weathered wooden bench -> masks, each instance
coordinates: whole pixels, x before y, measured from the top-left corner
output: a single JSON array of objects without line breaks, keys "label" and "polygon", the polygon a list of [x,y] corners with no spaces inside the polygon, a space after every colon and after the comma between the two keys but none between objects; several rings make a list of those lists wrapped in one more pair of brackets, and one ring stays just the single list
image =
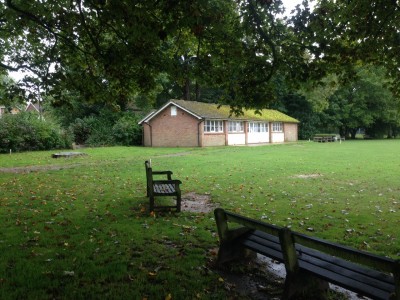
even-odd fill
[{"label": "weathered wooden bench", "polygon": [[[150,204],[149,208],[151,212],[155,209],[177,208],[176,209],[179,213],[181,209],[181,195],[180,184],[183,183],[179,180],[173,180],[172,177],[173,171],[153,171],[151,165],[150,161],[145,161],[146,174],[147,184],[147,197],[149,197]],[[155,196],[176,196],[176,205],[170,206],[155,206]],[[154,180],[153,175],[166,175],[167,179],[165,180]]]},{"label": "weathered wooden bench", "polygon": [[294,232],[287,228],[276,226],[252,219],[218,208],[214,211],[220,242],[220,246],[218,254],[218,262],[222,263],[243,258],[251,252],[259,253],[285,264],[286,275],[283,299],[295,299],[300,295],[308,295],[309,299],[326,299],[329,286],[329,282],[373,299],[400,299],[400,265],[399,261],[379,256],[303,234]]},{"label": "weathered wooden bench", "polygon": [[328,134],[317,134],[313,137],[313,141],[316,142],[324,142],[322,143],[329,142],[334,142],[338,141],[341,142],[345,140],[345,138],[340,136],[341,135],[335,134],[330,135]]}]

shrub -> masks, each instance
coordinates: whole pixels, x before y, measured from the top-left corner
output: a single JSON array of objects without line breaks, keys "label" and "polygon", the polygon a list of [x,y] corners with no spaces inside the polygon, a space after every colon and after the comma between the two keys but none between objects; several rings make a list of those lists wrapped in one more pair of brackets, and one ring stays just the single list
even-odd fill
[{"label": "shrub", "polygon": [[112,133],[113,120],[111,120],[106,116],[91,116],[84,119],[86,123],[90,129],[90,134],[86,140],[85,144],[92,146],[110,146],[116,144],[113,138]]},{"label": "shrub", "polygon": [[140,145],[142,141],[142,131],[139,125],[138,126],[139,117],[132,113],[127,112],[125,113],[114,113],[107,112],[94,116],[94,115],[83,118],[84,119],[77,118],[74,123],[69,126],[69,129],[73,132],[74,139],[77,144],[83,144],[93,146],[99,146],[122,145],[126,146],[135,145]]},{"label": "shrub", "polygon": [[112,132],[114,139],[118,145],[130,146],[133,145],[141,145],[142,141],[142,130],[138,124],[139,118],[132,114],[126,114],[116,122],[112,129]]},{"label": "shrub", "polygon": [[69,126],[69,130],[73,133],[74,141],[78,144],[85,144],[86,141],[89,137],[91,133],[91,129],[88,123],[83,119],[78,118]]},{"label": "shrub", "polygon": [[44,150],[69,148],[72,140],[70,135],[67,132],[63,132],[57,124],[39,119],[37,115],[30,113],[25,112],[15,115],[4,115],[0,120],[0,153],[6,153],[11,150],[15,152],[23,151]]}]

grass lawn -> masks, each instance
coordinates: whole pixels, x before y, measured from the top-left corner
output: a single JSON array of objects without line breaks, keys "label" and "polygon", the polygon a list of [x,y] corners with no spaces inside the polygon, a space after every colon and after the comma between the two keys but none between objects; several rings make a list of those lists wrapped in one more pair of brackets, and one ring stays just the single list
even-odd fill
[{"label": "grass lawn", "polygon": [[174,177],[182,180],[182,192],[209,193],[213,202],[226,209],[274,224],[288,226],[295,230],[393,258],[399,258],[400,204],[400,140],[382,141],[348,141],[341,143],[316,143],[310,142],[252,147],[180,148],[161,148],[123,147],[82,149],[89,156],[66,159],[53,159],[50,152],[37,152],[0,155],[0,220],[2,227],[0,234],[0,299],[224,299],[228,297],[223,280],[207,266],[214,258],[218,241],[212,214],[182,212],[178,214],[170,212],[148,214],[143,160],[151,158],[154,170],[168,169],[174,171]]}]

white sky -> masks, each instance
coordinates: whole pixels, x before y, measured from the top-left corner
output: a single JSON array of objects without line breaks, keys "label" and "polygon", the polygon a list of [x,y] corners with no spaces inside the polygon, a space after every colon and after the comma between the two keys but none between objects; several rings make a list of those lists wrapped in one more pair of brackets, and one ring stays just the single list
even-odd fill
[{"label": "white sky", "polygon": [[295,8],[296,5],[301,4],[302,1],[300,0],[282,0],[283,3],[286,9],[286,14],[290,14],[290,11]]},{"label": "white sky", "polygon": [[[296,6],[297,5],[302,3],[302,0],[282,0],[284,7],[285,5],[286,10],[285,14],[288,15],[290,15],[290,13]],[[309,3],[310,7],[313,7],[315,4],[315,2],[311,1],[311,3]]]}]

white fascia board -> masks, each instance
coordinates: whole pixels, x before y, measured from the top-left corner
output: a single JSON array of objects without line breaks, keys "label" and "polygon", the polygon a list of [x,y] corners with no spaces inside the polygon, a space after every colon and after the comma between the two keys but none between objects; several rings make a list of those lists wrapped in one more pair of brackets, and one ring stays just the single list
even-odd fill
[{"label": "white fascia board", "polygon": [[170,101],[157,110],[153,112],[148,115],[137,124],[141,124],[149,121],[157,115],[167,107],[172,104],[176,106],[193,116],[198,119],[202,119],[202,117],[197,115],[172,101]]},{"label": "white fascia board", "polygon": [[179,105],[172,101],[169,102],[172,103],[176,106],[180,108],[182,110],[186,112],[191,115],[200,120],[200,119],[204,119],[202,117],[194,113]]},{"label": "white fascia board", "polygon": [[143,119],[138,122],[139,126],[140,125],[145,122],[147,121],[147,119],[151,117],[156,111],[151,111],[150,113],[146,115]]}]

